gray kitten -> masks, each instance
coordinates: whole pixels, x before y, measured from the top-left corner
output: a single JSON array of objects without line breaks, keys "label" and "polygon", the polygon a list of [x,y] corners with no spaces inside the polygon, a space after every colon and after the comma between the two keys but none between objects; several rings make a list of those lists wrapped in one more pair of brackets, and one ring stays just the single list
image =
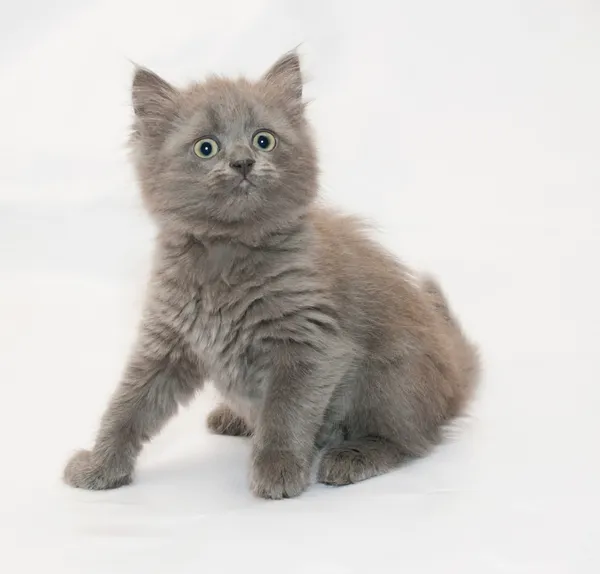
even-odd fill
[{"label": "gray kitten", "polygon": [[309,486],[311,466],[320,450],[318,481],[333,485],[351,484],[389,471],[411,458],[426,454],[440,439],[442,426],[461,412],[475,388],[479,365],[474,347],[467,341],[434,280],[414,278],[396,259],[367,237],[359,222],[316,206],[318,171],[315,147],[304,112],[300,66],[296,53],[286,54],[258,81],[211,78],[180,91],[146,69],[137,68],[133,83],[134,124],[131,144],[144,201],[159,227],[153,272],[139,336],[122,379],[104,415],[93,451],[78,451],[65,467],[64,479],[69,485],[90,489],[112,489],[130,483],[141,445],[148,440],[211,378],[223,400],[208,418],[208,428],[217,433],[252,437],[251,489],[258,496],[275,499],[297,496]]}]

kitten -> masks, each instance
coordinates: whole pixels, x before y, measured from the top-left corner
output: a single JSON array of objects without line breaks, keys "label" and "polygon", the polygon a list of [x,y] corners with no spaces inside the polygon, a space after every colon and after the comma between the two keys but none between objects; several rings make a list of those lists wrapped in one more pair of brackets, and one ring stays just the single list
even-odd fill
[{"label": "kitten", "polygon": [[130,483],[141,445],[152,438],[172,415],[211,379],[223,400],[208,418],[208,426],[215,433],[252,437],[251,490],[258,496],[275,499],[297,496],[309,486],[311,466],[319,452],[318,481],[332,485],[347,485],[390,471],[409,459],[426,454],[440,439],[442,426],[461,412],[475,388],[479,365],[474,347],[465,339],[438,286],[432,279],[415,280],[406,268],[366,236],[359,222],[317,206],[318,174],[316,151],[304,111],[300,65],[296,53],[286,54],[258,81],[211,78],[180,91],[143,67],[136,70],[133,85],[134,122],[131,144],[144,202],[159,228],[153,273],[139,336],[122,379],[104,415],[93,450],[77,452],[65,467],[64,479],[69,485],[90,489],[112,489]]}]

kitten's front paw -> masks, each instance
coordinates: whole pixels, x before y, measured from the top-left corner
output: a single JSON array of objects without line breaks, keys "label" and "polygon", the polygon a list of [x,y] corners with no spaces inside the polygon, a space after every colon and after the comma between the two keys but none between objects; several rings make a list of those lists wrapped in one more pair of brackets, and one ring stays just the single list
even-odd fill
[{"label": "kitten's front paw", "polygon": [[254,494],[262,498],[273,499],[291,498],[299,495],[309,486],[309,466],[305,464],[291,452],[275,450],[264,450],[255,454],[253,461],[251,473],[251,488]]},{"label": "kitten's front paw", "polygon": [[91,490],[99,490],[112,489],[129,484],[132,479],[132,473],[108,464],[102,464],[98,461],[94,460],[94,456],[92,452],[85,450],[80,450],[72,456],[65,468],[63,478],[66,483],[71,486]]}]

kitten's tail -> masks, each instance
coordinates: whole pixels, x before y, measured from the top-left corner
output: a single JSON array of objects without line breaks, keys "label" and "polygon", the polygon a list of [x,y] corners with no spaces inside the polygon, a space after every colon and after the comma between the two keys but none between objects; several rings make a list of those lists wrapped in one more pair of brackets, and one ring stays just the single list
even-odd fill
[{"label": "kitten's tail", "polygon": [[480,370],[480,359],[477,347],[467,339],[458,320],[452,312],[448,302],[437,281],[429,276],[425,276],[422,281],[423,290],[429,295],[434,307],[451,328],[453,345],[457,356],[459,367],[462,373],[461,386],[457,393],[452,410],[454,415],[460,414],[474,394],[479,380]]},{"label": "kitten's tail", "polygon": [[446,320],[454,325],[458,326],[453,314],[452,314],[447,300],[438,282],[430,276],[425,276],[422,281],[422,285],[425,291],[430,297],[435,308],[444,318]]}]

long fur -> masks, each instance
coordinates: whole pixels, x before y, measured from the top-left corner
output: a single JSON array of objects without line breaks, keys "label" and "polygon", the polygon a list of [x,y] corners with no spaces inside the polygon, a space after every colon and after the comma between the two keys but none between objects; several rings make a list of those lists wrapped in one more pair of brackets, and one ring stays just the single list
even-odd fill
[{"label": "long fur", "polygon": [[[180,91],[146,69],[137,69],[133,84],[134,121],[130,145],[144,201],[159,229],[154,265],[138,339],[121,382],[105,412],[93,451],[80,451],[69,461],[64,476],[67,484],[88,489],[114,488],[130,482],[141,446],[210,378],[223,398],[207,423],[214,432],[252,437],[253,449],[250,482],[254,494],[269,498],[297,496],[308,486],[311,466],[320,450],[318,480],[337,485],[356,482],[395,468],[407,459],[423,455],[440,440],[442,426],[462,411],[475,387],[479,368],[476,351],[463,333],[437,283],[430,278],[418,279],[370,238],[359,221],[319,206],[317,155],[302,103],[302,81],[298,56],[288,53],[258,81],[211,78]],[[211,136],[221,146],[215,156],[206,160],[193,154],[193,143],[203,136]],[[252,145],[253,133],[266,128],[278,138],[276,148],[267,152]],[[245,183],[233,163],[245,159],[255,161]]]}]

